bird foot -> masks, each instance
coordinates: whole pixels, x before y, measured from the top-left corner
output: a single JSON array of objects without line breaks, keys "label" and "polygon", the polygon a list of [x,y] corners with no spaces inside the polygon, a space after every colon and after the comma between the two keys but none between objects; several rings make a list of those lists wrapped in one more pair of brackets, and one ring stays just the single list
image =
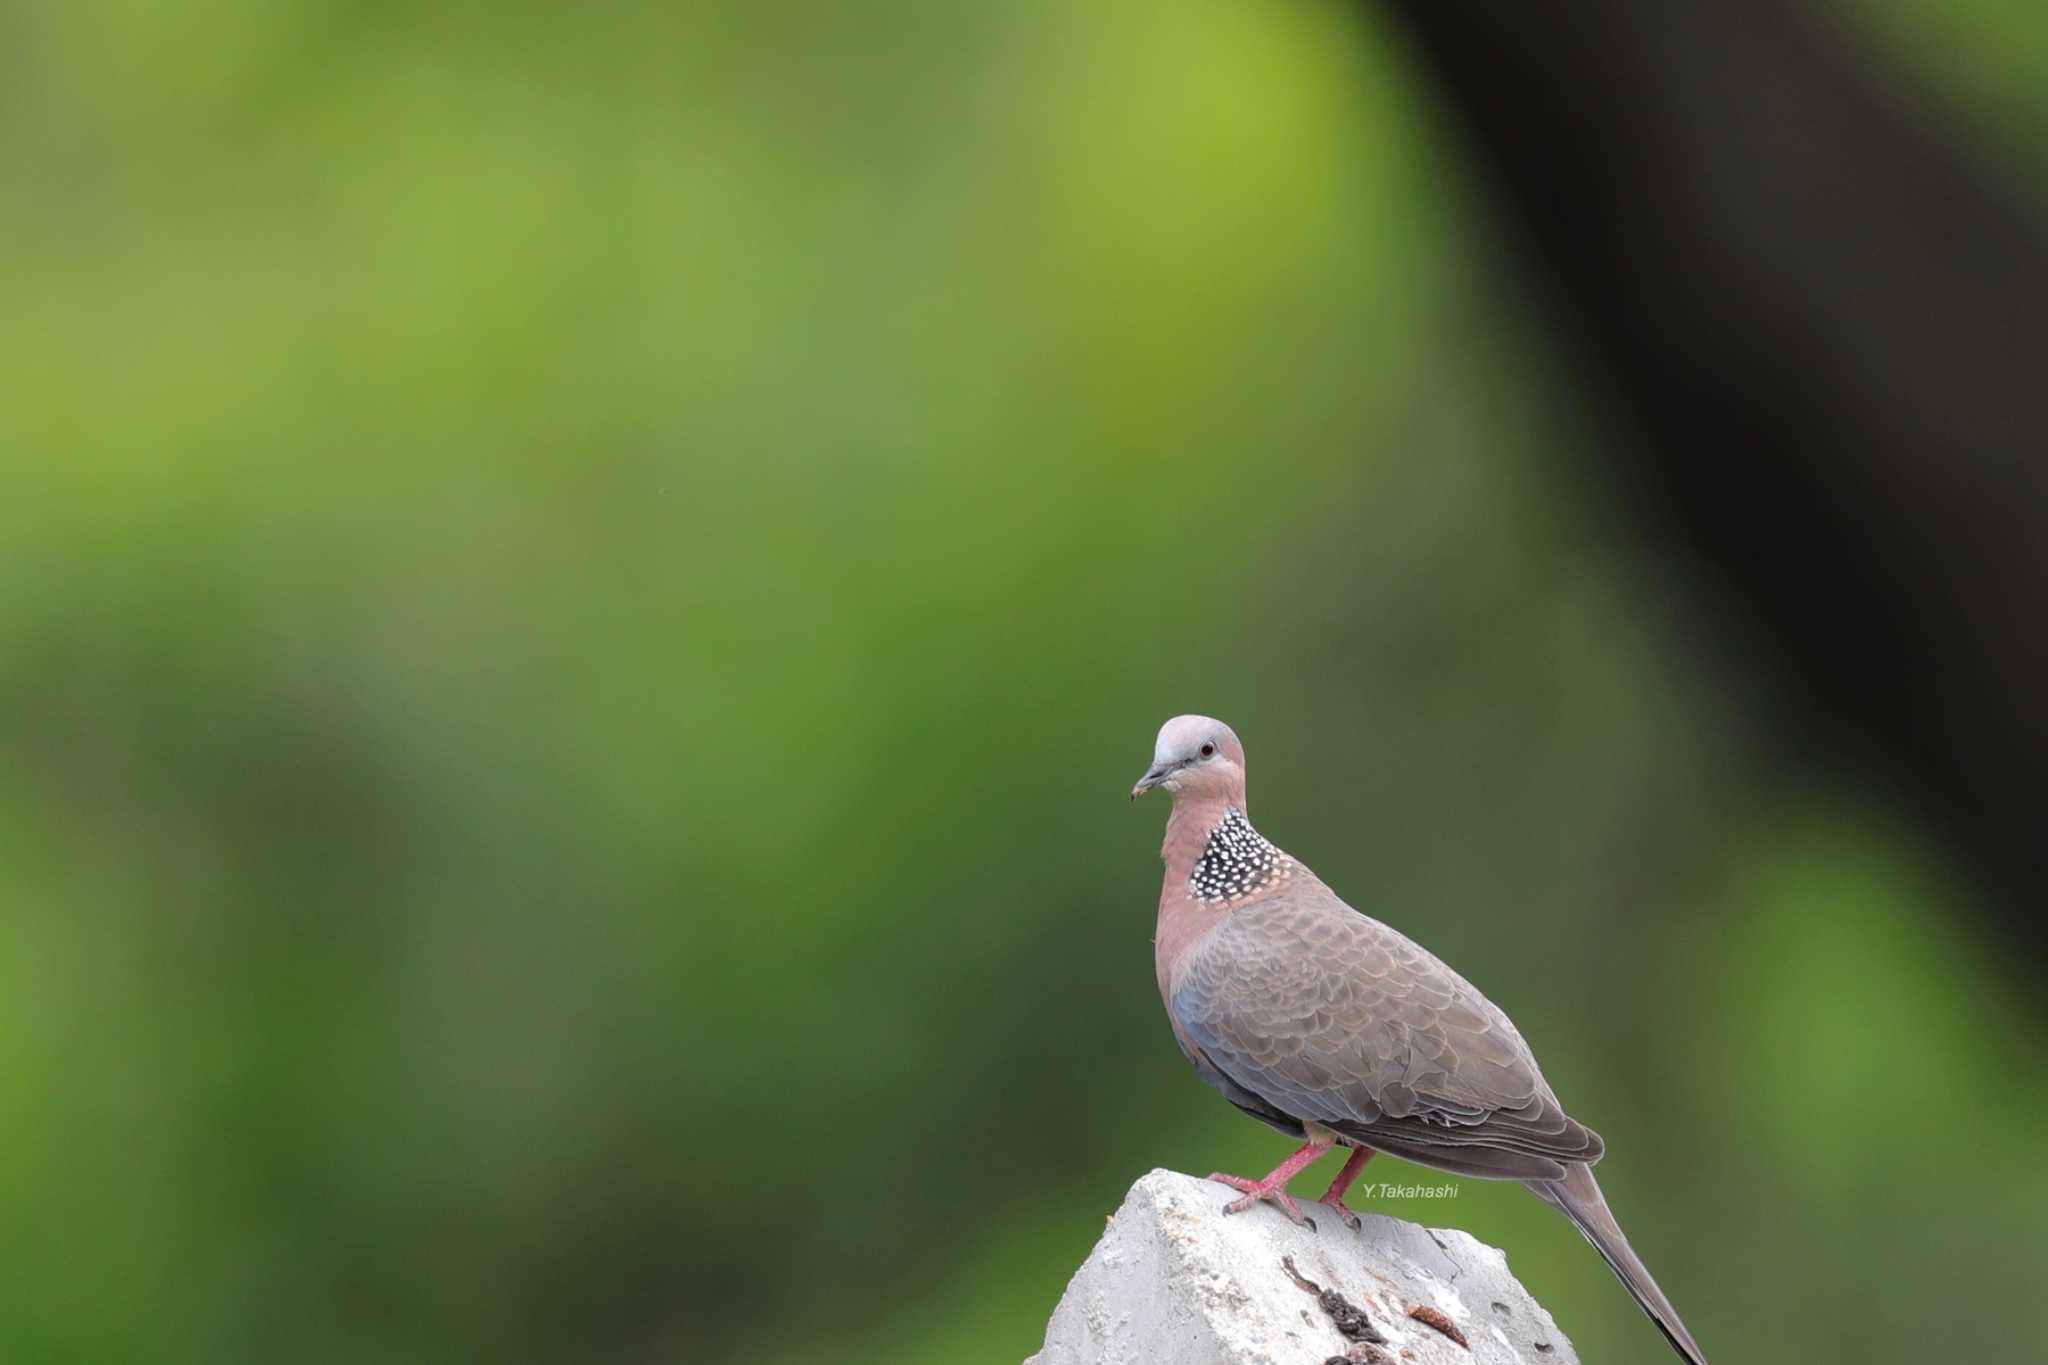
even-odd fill
[{"label": "bird foot", "polygon": [[1314,1220],[1305,1214],[1294,1199],[1285,1191],[1286,1177],[1269,1177],[1261,1182],[1219,1172],[1213,1172],[1207,1178],[1241,1192],[1244,1196],[1226,1205],[1222,1211],[1226,1216],[1241,1213],[1263,1201],[1272,1202],[1295,1223],[1316,1230]]},{"label": "bird foot", "polygon": [[1348,1207],[1339,1196],[1327,1195],[1319,1202],[1336,1214],[1343,1223],[1354,1232],[1362,1231],[1362,1220],[1359,1215]]},{"label": "bird foot", "polygon": [[1362,1231],[1362,1219],[1343,1202],[1343,1197],[1359,1173],[1372,1158],[1374,1151],[1368,1147],[1356,1147],[1350,1153],[1343,1168],[1318,1202],[1331,1209],[1354,1232]]}]

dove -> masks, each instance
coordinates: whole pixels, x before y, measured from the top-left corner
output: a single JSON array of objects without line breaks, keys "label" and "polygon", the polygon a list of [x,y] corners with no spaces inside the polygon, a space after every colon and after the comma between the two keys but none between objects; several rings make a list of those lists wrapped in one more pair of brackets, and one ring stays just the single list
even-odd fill
[{"label": "dove", "polygon": [[1348,1156],[1321,1201],[1355,1231],[1361,1223],[1343,1196],[1376,1152],[1465,1176],[1517,1181],[1574,1223],[1684,1360],[1706,1365],[1706,1357],[1621,1230],[1592,1173],[1605,1151],[1601,1136],[1566,1112],[1512,1021],[1471,983],[1402,933],[1352,908],[1302,863],[1261,836],[1246,815],[1245,752],[1232,728],[1210,717],[1183,714],[1160,728],[1150,765],[1132,790],[1132,800],[1158,787],[1174,798],[1161,851],[1165,866],[1155,941],[1156,978],[1175,1039],[1200,1078],[1238,1108],[1302,1144],[1263,1179],[1214,1173],[1207,1177],[1239,1192],[1226,1214],[1272,1203],[1297,1223],[1309,1221],[1285,1187],[1292,1178],[1336,1147]]}]

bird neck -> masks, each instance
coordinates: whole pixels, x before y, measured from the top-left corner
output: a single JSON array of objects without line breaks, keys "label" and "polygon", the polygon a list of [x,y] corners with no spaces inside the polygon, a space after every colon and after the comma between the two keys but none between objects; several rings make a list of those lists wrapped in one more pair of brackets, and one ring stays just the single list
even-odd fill
[{"label": "bird neck", "polygon": [[1155,937],[1155,961],[1162,998],[1170,997],[1173,970],[1188,950],[1246,899],[1283,885],[1292,868],[1292,860],[1257,833],[1244,813],[1241,796],[1223,796],[1178,800],[1168,821],[1162,855],[1165,865]]},{"label": "bird neck", "polygon": [[1241,809],[1230,809],[1213,828],[1190,872],[1190,894],[1199,901],[1219,903],[1232,902],[1259,892],[1283,872],[1287,857],[1255,830]]},{"label": "bird neck", "polygon": [[1176,799],[1167,822],[1161,854],[1166,866],[1169,885],[1187,879],[1206,848],[1213,833],[1233,814],[1241,821],[1244,817],[1242,797],[1234,799],[1228,794],[1184,795]]}]

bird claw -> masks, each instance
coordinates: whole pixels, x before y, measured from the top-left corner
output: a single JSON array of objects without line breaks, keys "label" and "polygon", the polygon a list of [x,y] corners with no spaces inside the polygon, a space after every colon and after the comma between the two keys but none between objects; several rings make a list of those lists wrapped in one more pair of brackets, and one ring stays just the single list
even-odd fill
[{"label": "bird claw", "polygon": [[1348,1228],[1355,1232],[1362,1232],[1362,1219],[1357,1213],[1350,1209],[1340,1199],[1326,1198],[1322,1203],[1339,1217]]},{"label": "bird claw", "polygon": [[1245,1212],[1262,1201],[1273,1203],[1297,1225],[1306,1225],[1312,1232],[1317,1230],[1314,1220],[1303,1212],[1296,1201],[1285,1191],[1284,1182],[1260,1182],[1215,1171],[1206,1178],[1241,1192],[1244,1196],[1225,1205],[1223,1212],[1226,1216]]}]

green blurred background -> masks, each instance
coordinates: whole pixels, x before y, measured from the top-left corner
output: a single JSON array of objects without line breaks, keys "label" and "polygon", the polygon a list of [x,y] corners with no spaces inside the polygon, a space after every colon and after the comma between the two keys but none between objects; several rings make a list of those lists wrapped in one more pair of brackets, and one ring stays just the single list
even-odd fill
[{"label": "green blurred background", "polygon": [[[1193,1080],[1165,1028],[1149,960],[1163,805],[1126,803],[1160,720],[1193,709],[1229,718],[1249,742],[1255,818],[1341,891],[1450,958],[1517,1018],[1562,1094],[1610,1143],[1601,1176],[1622,1219],[1710,1352],[1750,1361],[2004,1357],[2031,1327],[2047,1203],[2038,1023],[1933,847],[1818,757],[1736,624],[1691,612],[1690,571],[1634,544],[1588,450],[1620,439],[1501,252],[1453,137],[1370,12],[1316,0],[749,5],[198,0],[11,7],[1,14],[0,471],[0,1359],[12,1361],[1018,1361],[1129,1183],[1148,1168],[1264,1170],[1286,1148]],[[2048,19],[2031,4],[1889,0],[1846,16],[2011,148],[2048,148]],[[1499,1243],[1590,1361],[1662,1359],[1663,1346],[1575,1232],[1519,1189],[1468,1182],[1457,1201],[1382,1207]]]}]

